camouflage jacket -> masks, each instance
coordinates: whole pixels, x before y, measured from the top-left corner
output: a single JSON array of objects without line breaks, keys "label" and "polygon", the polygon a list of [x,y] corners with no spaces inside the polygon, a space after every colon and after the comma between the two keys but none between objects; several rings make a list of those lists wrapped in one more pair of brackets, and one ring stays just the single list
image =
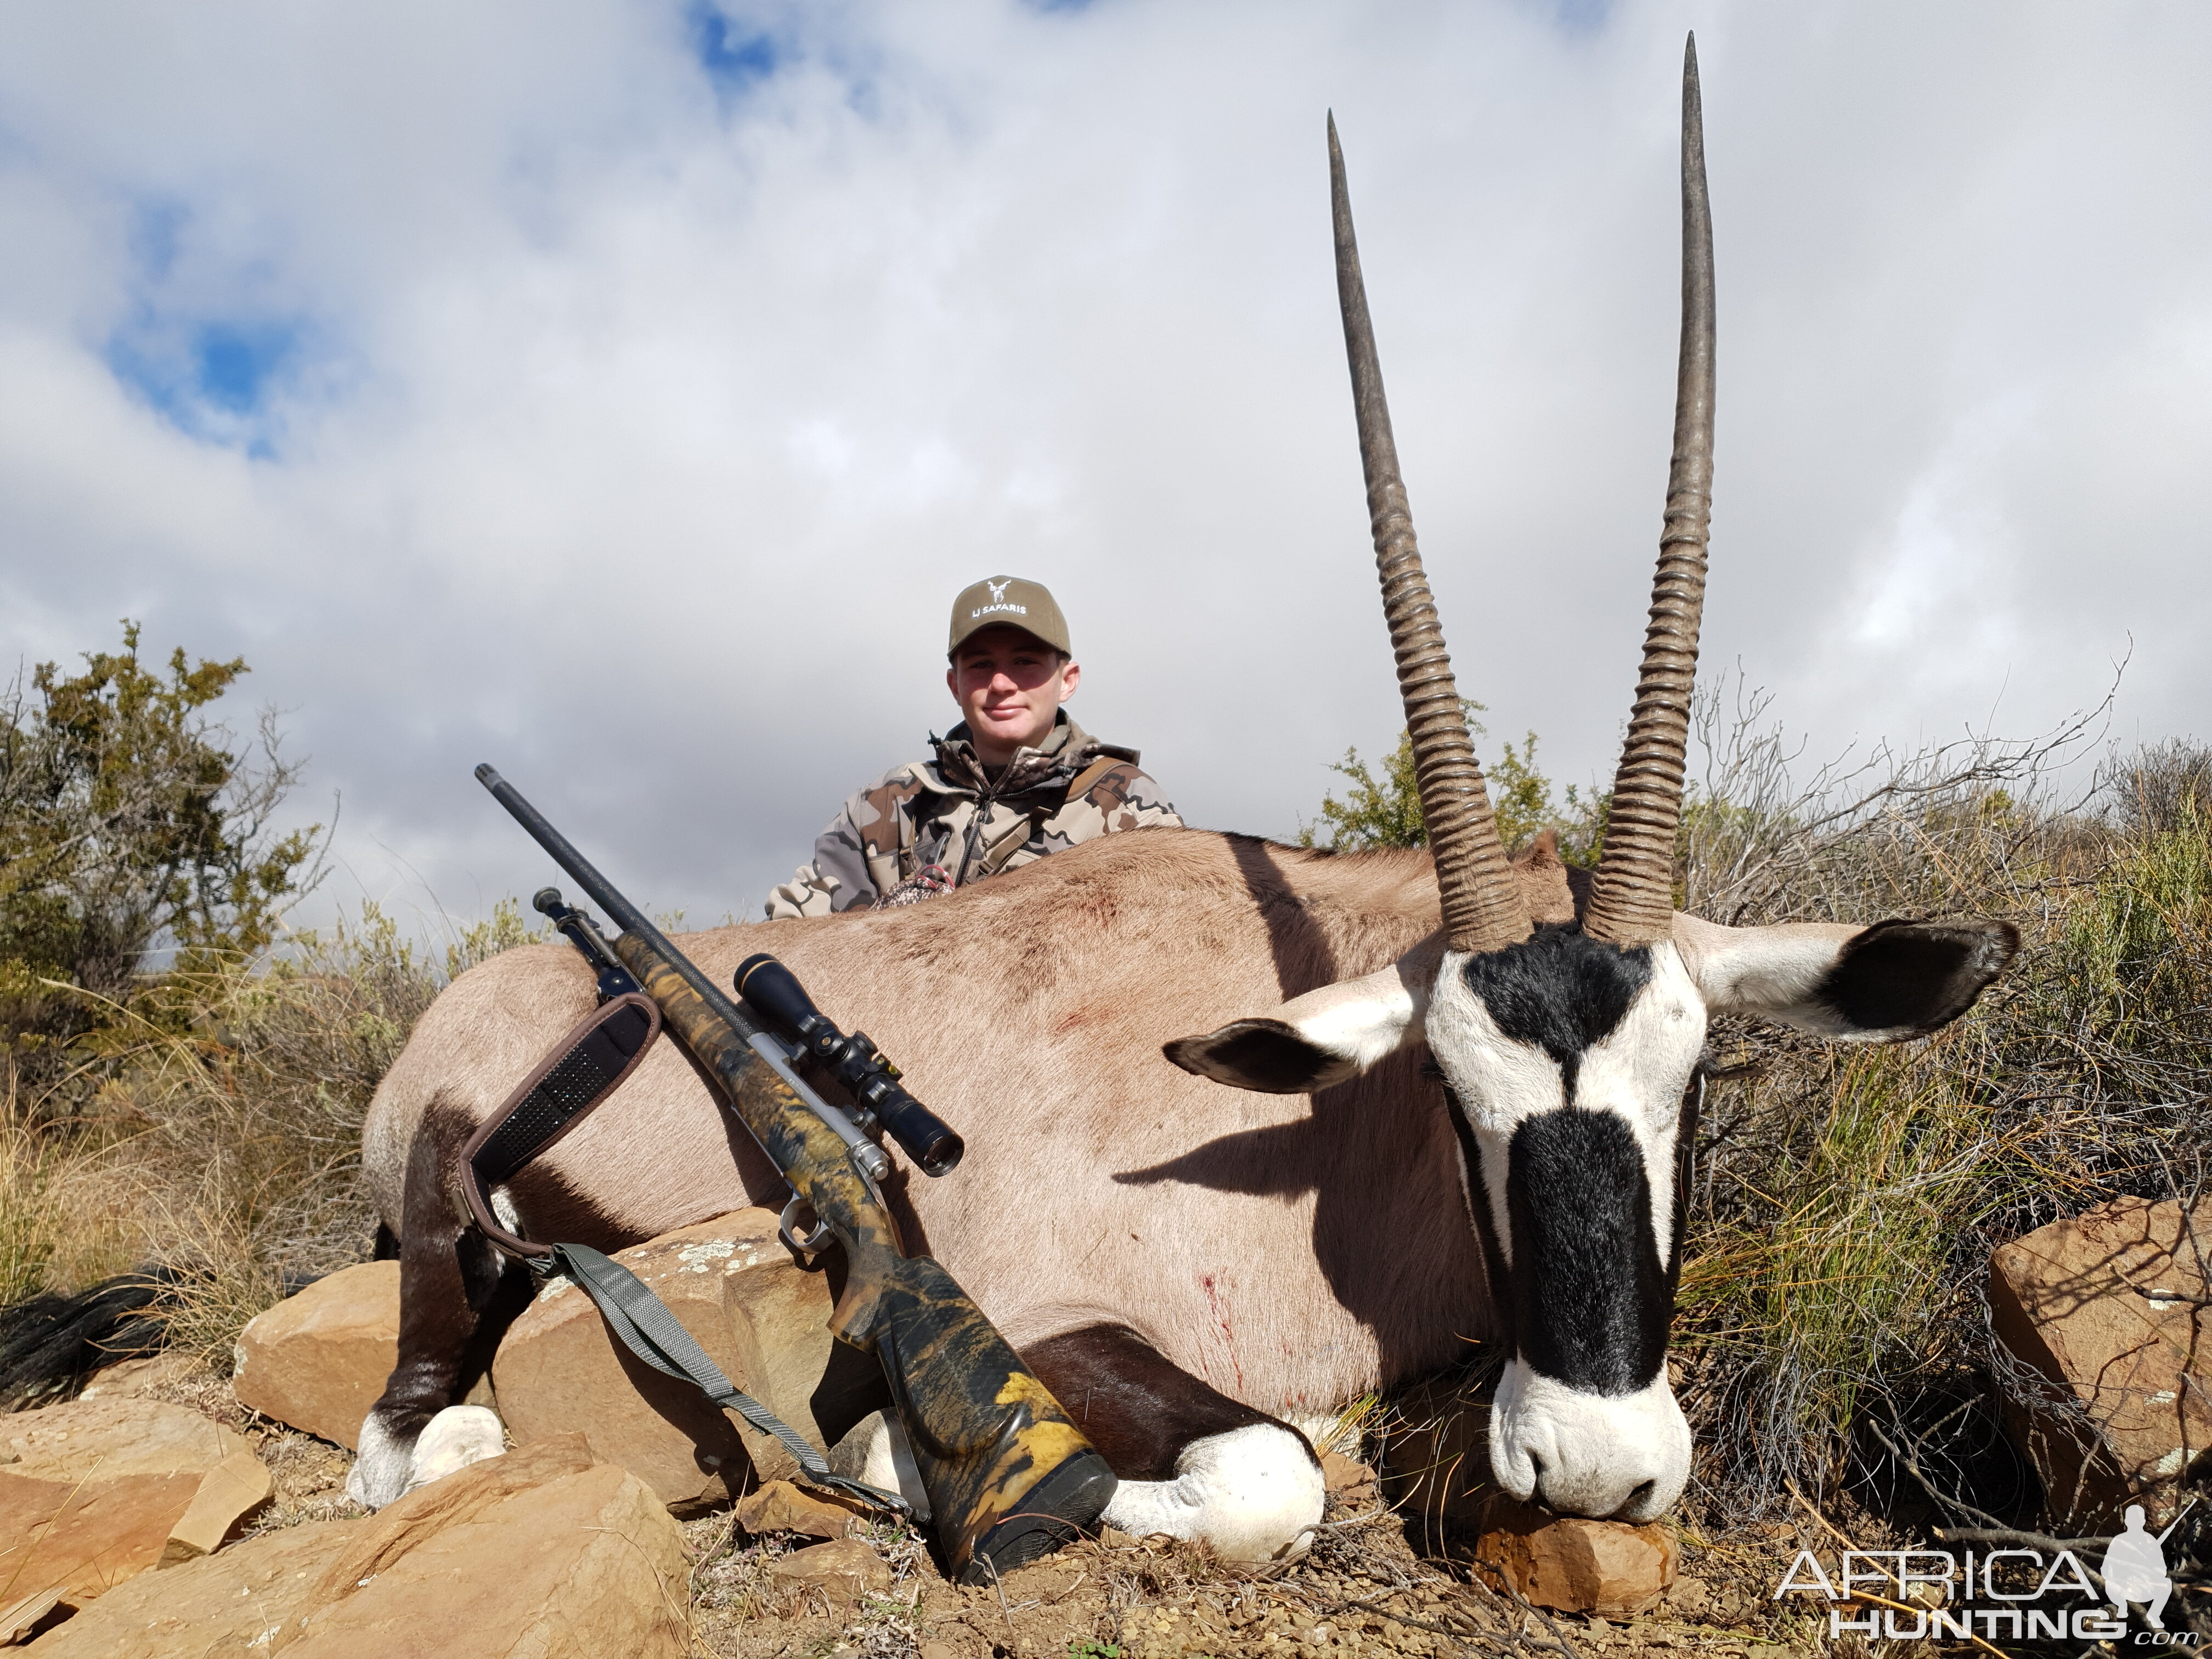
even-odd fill
[{"label": "camouflage jacket", "polygon": [[[1099,743],[1063,713],[1042,746],[1020,749],[994,781],[976,759],[964,722],[943,738],[931,738],[936,758],[900,766],[850,799],[816,841],[813,860],[770,893],[764,909],[769,919],[824,915],[872,906],[927,866],[939,866],[956,886],[1018,867],[1103,834],[1149,825],[1179,827],[1182,822],[1156,782],[1139,769],[1137,750]],[[1080,780],[1083,790],[1071,799],[1069,787]]]}]

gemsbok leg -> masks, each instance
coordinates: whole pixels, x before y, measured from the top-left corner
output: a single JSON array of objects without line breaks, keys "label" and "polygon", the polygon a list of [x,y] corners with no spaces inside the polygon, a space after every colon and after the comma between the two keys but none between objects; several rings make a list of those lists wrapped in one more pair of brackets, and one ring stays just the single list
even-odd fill
[{"label": "gemsbok leg", "polygon": [[381,1507],[424,1481],[501,1450],[500,1422],[489,1410],[456,1405],[487,1371],[500,1338],[531,1300],[527,1271],[501,1256],[478,1229],[465,1221],[455,1200],[460,1147],[467,1133],[432,1103],[409,1152],[399,1252],[401,1285],[398,1362],[384,1391],[364,1419],[347,1495],[368,1508]]},{"label": "gemsbok leg", "polygon": [[1021,1356],[1104,1455],[1121,1483],[1101,1519],[1133,1536],[1163,1533],[1181,1539],[1204,1538],[1225,1559],[1249,1561],[1282,1559],[1304,1553],[1322,1517],[1326,1487],[1318,1458],[1305,1436],[1288,1424],[1229,1398],[1172,1364],[1134,1331],[1118,1324],[1098,1324],[1044,1340],[1023,1350]]}]

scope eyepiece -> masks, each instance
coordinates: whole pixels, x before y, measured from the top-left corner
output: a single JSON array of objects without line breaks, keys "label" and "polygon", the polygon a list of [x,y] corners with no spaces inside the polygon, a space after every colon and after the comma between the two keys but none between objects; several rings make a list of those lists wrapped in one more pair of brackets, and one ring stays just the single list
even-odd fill
[{"label": "scope eyepiece", "polygon": [[865,1112],[879,1123],[928,1176],[941,1176],[956,1166],[965,1151],[962,1138],[896,1081],[901,1073],[862,1031],[848,1036],[817,1007],[793,974],[771,955],[759,952],[740,963],[733,979],[738,994],[845,1086]]}]

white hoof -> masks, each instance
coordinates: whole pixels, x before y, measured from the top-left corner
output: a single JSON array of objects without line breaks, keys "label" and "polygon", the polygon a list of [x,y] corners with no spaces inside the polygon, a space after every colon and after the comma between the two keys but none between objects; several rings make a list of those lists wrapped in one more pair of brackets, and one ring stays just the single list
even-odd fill
[{"label": "white hoof", "polygon": [[480,1406],[461,1406],[446,1408],[433,1417],[416,1440],[404,1492],[411,1492],[475,1463],[504,1454],[504,1428],[494,1411]]},{"label": "white hoof", "polygon": [[926,1523],[933,1517],[930,1502],[904,1428],[895,1413],[887,1409],[873,1413],[856,1425],[830,1452],[828,1461],[833,1471],[847,1478],[860,1480],[884,1491],[898,1492],[912,1505],[915,1521]]},{"label": "white hoof", "polygon": [[358,1451],[346,1481],[346,1494],[350,1500],[366,1509],[377,1510],[398,1498],[406,1488],[412,1446],[392,1435],[374,1411],[364,1420],[358,1436]]},{"label": "white hoof", "polygon": [[1205,1540],[1224,1559],[1255,1563],[1291,1559],[1307,1552],[1322,1517],[1326,1493],[1324,1478],[1307,1443],[1293,1431],[1271,1425],[1255,1425],[1193,1441],[1177,1456],[1176,1479],[1165,1481],[1122,1481],[1101,1517],[1105,1522],[1137,1537],[1162,1533],[1182,1540]]}]

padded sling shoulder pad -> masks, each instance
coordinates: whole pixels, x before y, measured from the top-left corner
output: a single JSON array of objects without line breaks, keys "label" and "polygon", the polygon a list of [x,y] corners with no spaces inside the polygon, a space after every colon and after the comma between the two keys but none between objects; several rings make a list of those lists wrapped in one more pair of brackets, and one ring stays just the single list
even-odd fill
[{"label": "padded sling shoulder pad", "polygon": [[476,1133],[463,1149],[463,1189],[474,1221],[496,1247],[511,1255],[529,1258],[549,1258],[551,1247],[522,1239],[501,1226],[489,1205],[489,1189],[507,1181],[574,1128],[629,1076],[646,1054],[661,1027],[659,1009],[649,998],[632,992],[611,1000],[571,1030]]}]

